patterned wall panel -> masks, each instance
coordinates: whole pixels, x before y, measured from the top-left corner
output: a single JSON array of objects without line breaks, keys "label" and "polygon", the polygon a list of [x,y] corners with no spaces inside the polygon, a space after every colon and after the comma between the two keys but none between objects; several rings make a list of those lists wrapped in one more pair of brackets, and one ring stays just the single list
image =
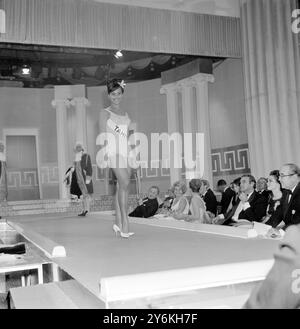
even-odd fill
[{"label": "patterned wall panel", "polygon": [[212,166],[213,176],[232,175],[237,175],[250,173],[249,161],[248,144],[238,145],[224,148],[212,149]]},{"label": "patterned wall panel", "polygon": [[8,188],[11,189],[18,189],[36,187],[38,186],[38,179],[37,170],[35,169],[25,169],[19,170],[8,169],[7,173],[8,183]]},{"label": "patterned wall panel", "polygon": [[42,165],[41,170],[41,174],[40,172],[41,177],[41,181],[42,185],[49,185],[58,184],[58,168],[56,163],[53,164],[49,163],[50,164],[46,164]]}]

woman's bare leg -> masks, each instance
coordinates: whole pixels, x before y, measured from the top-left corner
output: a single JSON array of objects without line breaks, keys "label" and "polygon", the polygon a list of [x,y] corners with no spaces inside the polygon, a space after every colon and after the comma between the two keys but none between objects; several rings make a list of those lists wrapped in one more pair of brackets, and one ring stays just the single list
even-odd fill
[{"label": "woman's bare leg", "polygon": [[89,194],[88,194],[84,196],[83,197],[83,203],[84,211],[90,212],[90,205],[91,199]]},{"label": "woman's bare leg", "polygon": [[119,203],[118,198],[118,193],[119,195],[118,189],[119,191],[119,185],[118,180],[116,186],[115,203],[115,224],[121,229],[122,229],[122,225],[121,212]]},{"label": "woman's bare leg", "polygon": [[123,233],[128,233],[129,231],[128,211],[128,204],[129,182],[129,178],[128,169],[123,167],[124,168],[118,167],[120,168],[113,168],[113,170],[117,178],[119,187],[117,191],[117,195],[118,203],[120,210],[122,226],[120,227]]}]

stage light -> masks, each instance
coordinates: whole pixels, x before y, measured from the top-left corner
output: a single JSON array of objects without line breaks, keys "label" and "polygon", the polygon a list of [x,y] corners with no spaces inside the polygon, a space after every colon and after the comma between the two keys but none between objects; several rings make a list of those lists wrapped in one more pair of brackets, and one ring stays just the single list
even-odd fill
[{"label": "stage light", "polygon": [[123,55],[121,51],[122,50],[118,50],[114,55],[114,57],[118,59],[122,57]]},{"label": "stage light", "polygon": [[24,75],[30,75],[31,73],[31,69],[28,65],[24,65],[21,69],[21,74]]}]

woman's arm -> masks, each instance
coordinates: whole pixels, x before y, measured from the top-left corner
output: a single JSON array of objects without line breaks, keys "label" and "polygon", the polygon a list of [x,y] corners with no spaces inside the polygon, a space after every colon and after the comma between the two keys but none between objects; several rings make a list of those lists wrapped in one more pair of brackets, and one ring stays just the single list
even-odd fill
[{"label": "woman's arm", "polygon": [[108,119],[109,113],[107,112],[103,109],[101,109],[99,115],[99,134],[104,133],[106,133],[106,124]]}]

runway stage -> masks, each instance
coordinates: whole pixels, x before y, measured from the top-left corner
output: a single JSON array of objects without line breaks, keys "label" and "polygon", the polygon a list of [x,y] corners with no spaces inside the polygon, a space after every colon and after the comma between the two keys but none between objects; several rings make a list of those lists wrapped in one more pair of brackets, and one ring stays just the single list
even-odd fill
[{"label": "runway stage", "polygon": [[[230,284],[255,281],[263,279],[273,262],[273,255],[278,245],[278,241],[259,238],[250,239],[238,237],[223,236],[219,234],[201,232],[201,224],[183,227],[181,223],[176,224],[158,219],[131,219],[131,231],[135,232],[134,236],[128,239],[116,237],[112,229],[113,215],[94,213],[84,218],[73,216],[54,215],[42,216],[26,216],[10,218],[8,222],[22,234],[33,232],[33,242],[46,251],[49,246],[57,245],[64,246],[67,256],[52,259],[57,265],[95,295],[99,297],[107,303],[115,301],[152,296],[209,287],[224,286]],[[178,225],[178,228],[172,227]]]}]

